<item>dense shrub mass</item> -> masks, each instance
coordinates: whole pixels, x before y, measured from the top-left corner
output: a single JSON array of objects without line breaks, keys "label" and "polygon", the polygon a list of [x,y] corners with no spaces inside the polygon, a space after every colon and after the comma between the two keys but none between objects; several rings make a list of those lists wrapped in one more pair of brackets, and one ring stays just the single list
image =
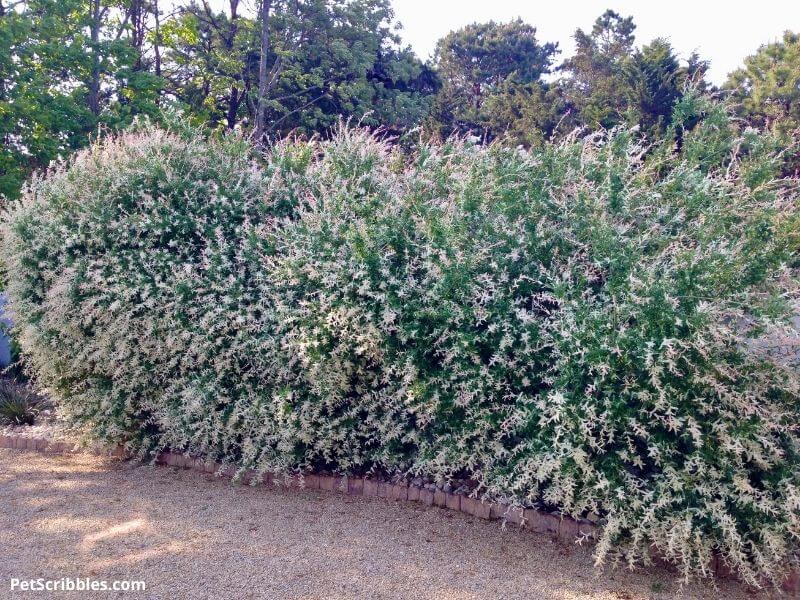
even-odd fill
[{"label": "dense shrub mass", "polygon": [[107,139],[33,183],[5,220],[2,250],[23,347],[37,379],[58,396],[63,413],[103,438],[121,440],[144,454],[166,447],[199,453],[249,469],[304,468],[473,479],[480,494],[577,516],[598,515],[604,523],[597,558],[634,563],[656,552],[680,564],[686,574],[707,573],[715,551],[748,581],[778,577],[795,559],[800,535],[799,374],[746,341],[782,324],[796,302],[799,217],[797,181],[774,179],[782,159],[768,136],[737,128],[722,107],[690,95],[680,102],[665,140],[647,145],[634,130],[617,130],[525,151],[458,141],[420,146],[410,157],[360,131],[344,129],[329,143],[283,142],[257,162],[244,142],[233,138],[205,141],[198,135],[146,129]]}]

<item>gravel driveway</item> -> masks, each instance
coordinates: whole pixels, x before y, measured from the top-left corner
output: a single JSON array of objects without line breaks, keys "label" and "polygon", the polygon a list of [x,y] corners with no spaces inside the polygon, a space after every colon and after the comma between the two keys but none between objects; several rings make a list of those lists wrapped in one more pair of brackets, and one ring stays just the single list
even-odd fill
[{"label": "gravel driveway", "polygon": [[54,456],[0,449],[0,597],[36,597],[40,594],[10,592],[10,578],[33,579],[90,578],[98,580],[144,580],[146,592],[131,593],[61,594],[70,597],[345,599],[366,598],[452,599],[647,598],[749,598],[760,597],[728,582],[718,591],[709,586],[678,587],[671,575],[661,570],[600,572],[593,568],[588,549],[557,544],[543,536],[511,529],[441,509],[414,504],[270,487],[244,487],[203,474],[88,455]]}]

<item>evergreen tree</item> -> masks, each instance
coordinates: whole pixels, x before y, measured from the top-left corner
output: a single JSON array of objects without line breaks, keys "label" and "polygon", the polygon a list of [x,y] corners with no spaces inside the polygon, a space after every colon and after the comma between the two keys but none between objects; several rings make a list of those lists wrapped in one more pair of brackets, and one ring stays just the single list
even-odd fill
[{"label": "evergreen tree", "polygon": [[578,28],[575,34],[576,53],[559,67],[567,76],[564,82],[566,96],[576,111],[580,122],[590,128],[611,127],[623,121],[630,104],[630,91],[628,79],[625,74],[626,66],[633,58],[635,26],[631,17],[623,17],[609,9],[596,20],[589,34]]},{"label": "evergreen tree", "polygon": [[664,38],[658,38],[651,43],[636,51],[632,58],[625,63],[625,73],[628,85],[626,90],[627,100],[631,114],[646,131],[656,134],[663,132],[669,122],[675,102],[680,98],[687,76],[687,70],[682,68],[669,43]]},{"label": "evergreen tree", "polygon": [[[541,80],[542,75],[550,72],[553,58],[558,51],[555,43],[539,44],[535,28],[518,19],[507,23],[476,23],[449,34],[438,42],[433,62],[443,83],[435,102],[432,117],[433,128],[443,135],[470,132],[492,137],[508,126],[515,127],[511,121],[499,125],[495,110],[500,105],[507,109],[514,105],[519,112],[524,104],[529,111],[540,104],[538,97],[548,88]],[[546,117],[537,115],[532,121],[546,120]]]},{"label": "evergreen tree", "polygon": [[[242,14],[239,2],[233,0],[226,11],[216,12],[208,2],[187,5],[175,19],[164,24],[165,62],[170,91],[197,121],[230,129],[255,125],[260,103],[263,116],[262,133],[274,137],[293,131],[309,135],[327,130],[341,117],[358,119],[362,124],[400,130],[413,126],[427,114],[429,99],[436,87],[435,76],[392,31],[393,14],[388,0],[358,0],[342,3],[325,0],[287,0],[271,2],[266,35],[263,28],[264,18],[254,19]],[[266,83],[261,85],[262,63],[266,72]],[[262,46],[268,50],[268,56],[261,58]]]},{"label": "evergreen tree", "polygon": [[740,114],[749,120],[753,125],[787,133],[800,128],[800,34],[786,31],[781,41],[764,45],[753,55],[746,58],[744,66],[730,74],[725,86],[740,103]]}]

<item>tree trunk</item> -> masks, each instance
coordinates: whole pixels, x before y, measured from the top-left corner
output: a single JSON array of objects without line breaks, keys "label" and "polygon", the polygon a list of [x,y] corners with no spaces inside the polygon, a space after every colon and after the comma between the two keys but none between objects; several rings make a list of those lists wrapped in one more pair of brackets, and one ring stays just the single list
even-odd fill
[{"label": "tree trunk", "polygon": [[156,76],[161,77],[161,50],[160,46],[161,42],[160,33],[160,16],[158,0],[153,0],[153,9],[155,21],[154,55],[155,57],[155,72]]},{"label": "tree trunk", "polygon": [[238,109],[241,101],[238,88],[235,85],[231,87],[228,104],[228,109],[226,117],[228,129],[233,130],[236,124],[237,120]]},{"label": "tree trunk", "polygon": [[101,13],[100,0],[92,0],[91,5],[92,14],[91,17],[90,31],[92,47],[92,61],[91,78],[89,85],[88,105],[91,112],[95,115],[99,115],[100,111],[99,95],[100,89],[100,67],[99,44],[100,20]]},{"label": "tree trunk", "polygon": [[271,7],[271,0],[262,0],[261,5],[261,50],[259,64],[259,81],[257,109],[254,138],[256,143],[260,144],[262,140],[266,126],[266,111],[268,79],[267,58],[269,50],[269,15]]},{"label": "tree trunk", "polygon": [[[229,103],[226,118],[229,130],[233,130],[237,121],[238,109],[241,102],[240,95],[240,91],[235,83],[231,87],[229,98]],[[225,44],[229,52],[233,52],[236,36],[238,29],[238,10],[239,0],[230,0],[229,4],[230,8],[230,28],[229,35],[225,41]]]}]

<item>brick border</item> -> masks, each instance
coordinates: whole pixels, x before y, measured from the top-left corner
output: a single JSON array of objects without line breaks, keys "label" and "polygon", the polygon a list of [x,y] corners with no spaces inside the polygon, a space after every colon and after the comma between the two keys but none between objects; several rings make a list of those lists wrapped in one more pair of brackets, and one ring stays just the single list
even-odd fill
[{"label": "brick border", "polygon": [[[486,520],[500,520],[517,526],[524,530],[548,535],[555,540],[568,543],[596,539],[599,530],[598,526],[590,521],[491,501],[404,483],[393,483],[367,478],[325,475],[310,473],[292,476],[276,476],[269,473],[259,474],[254,471],[244,471],[240,480],[247,484],[259,479],[264,484],[274,484],[297,489],[318,490],[355,496],[370,497],[417,502],[463,513]],[[69,454],[83,452],[120,458],[129,456],[120,444],[112,449],[85,448],[77,447],[74,443],[13,434],[0,434],[0,448],[35,451],[47,454]],[[155,460],[156,464],[181,468],[232,479],[238,472],[237,468],[180,453],[167,451],[159,454]],[[780,587],[787,592],[800,592],[800,571],[792,571]],[[720,560],[714,558],[715,575],[722,578],[731,578],[731,573]]]}]

